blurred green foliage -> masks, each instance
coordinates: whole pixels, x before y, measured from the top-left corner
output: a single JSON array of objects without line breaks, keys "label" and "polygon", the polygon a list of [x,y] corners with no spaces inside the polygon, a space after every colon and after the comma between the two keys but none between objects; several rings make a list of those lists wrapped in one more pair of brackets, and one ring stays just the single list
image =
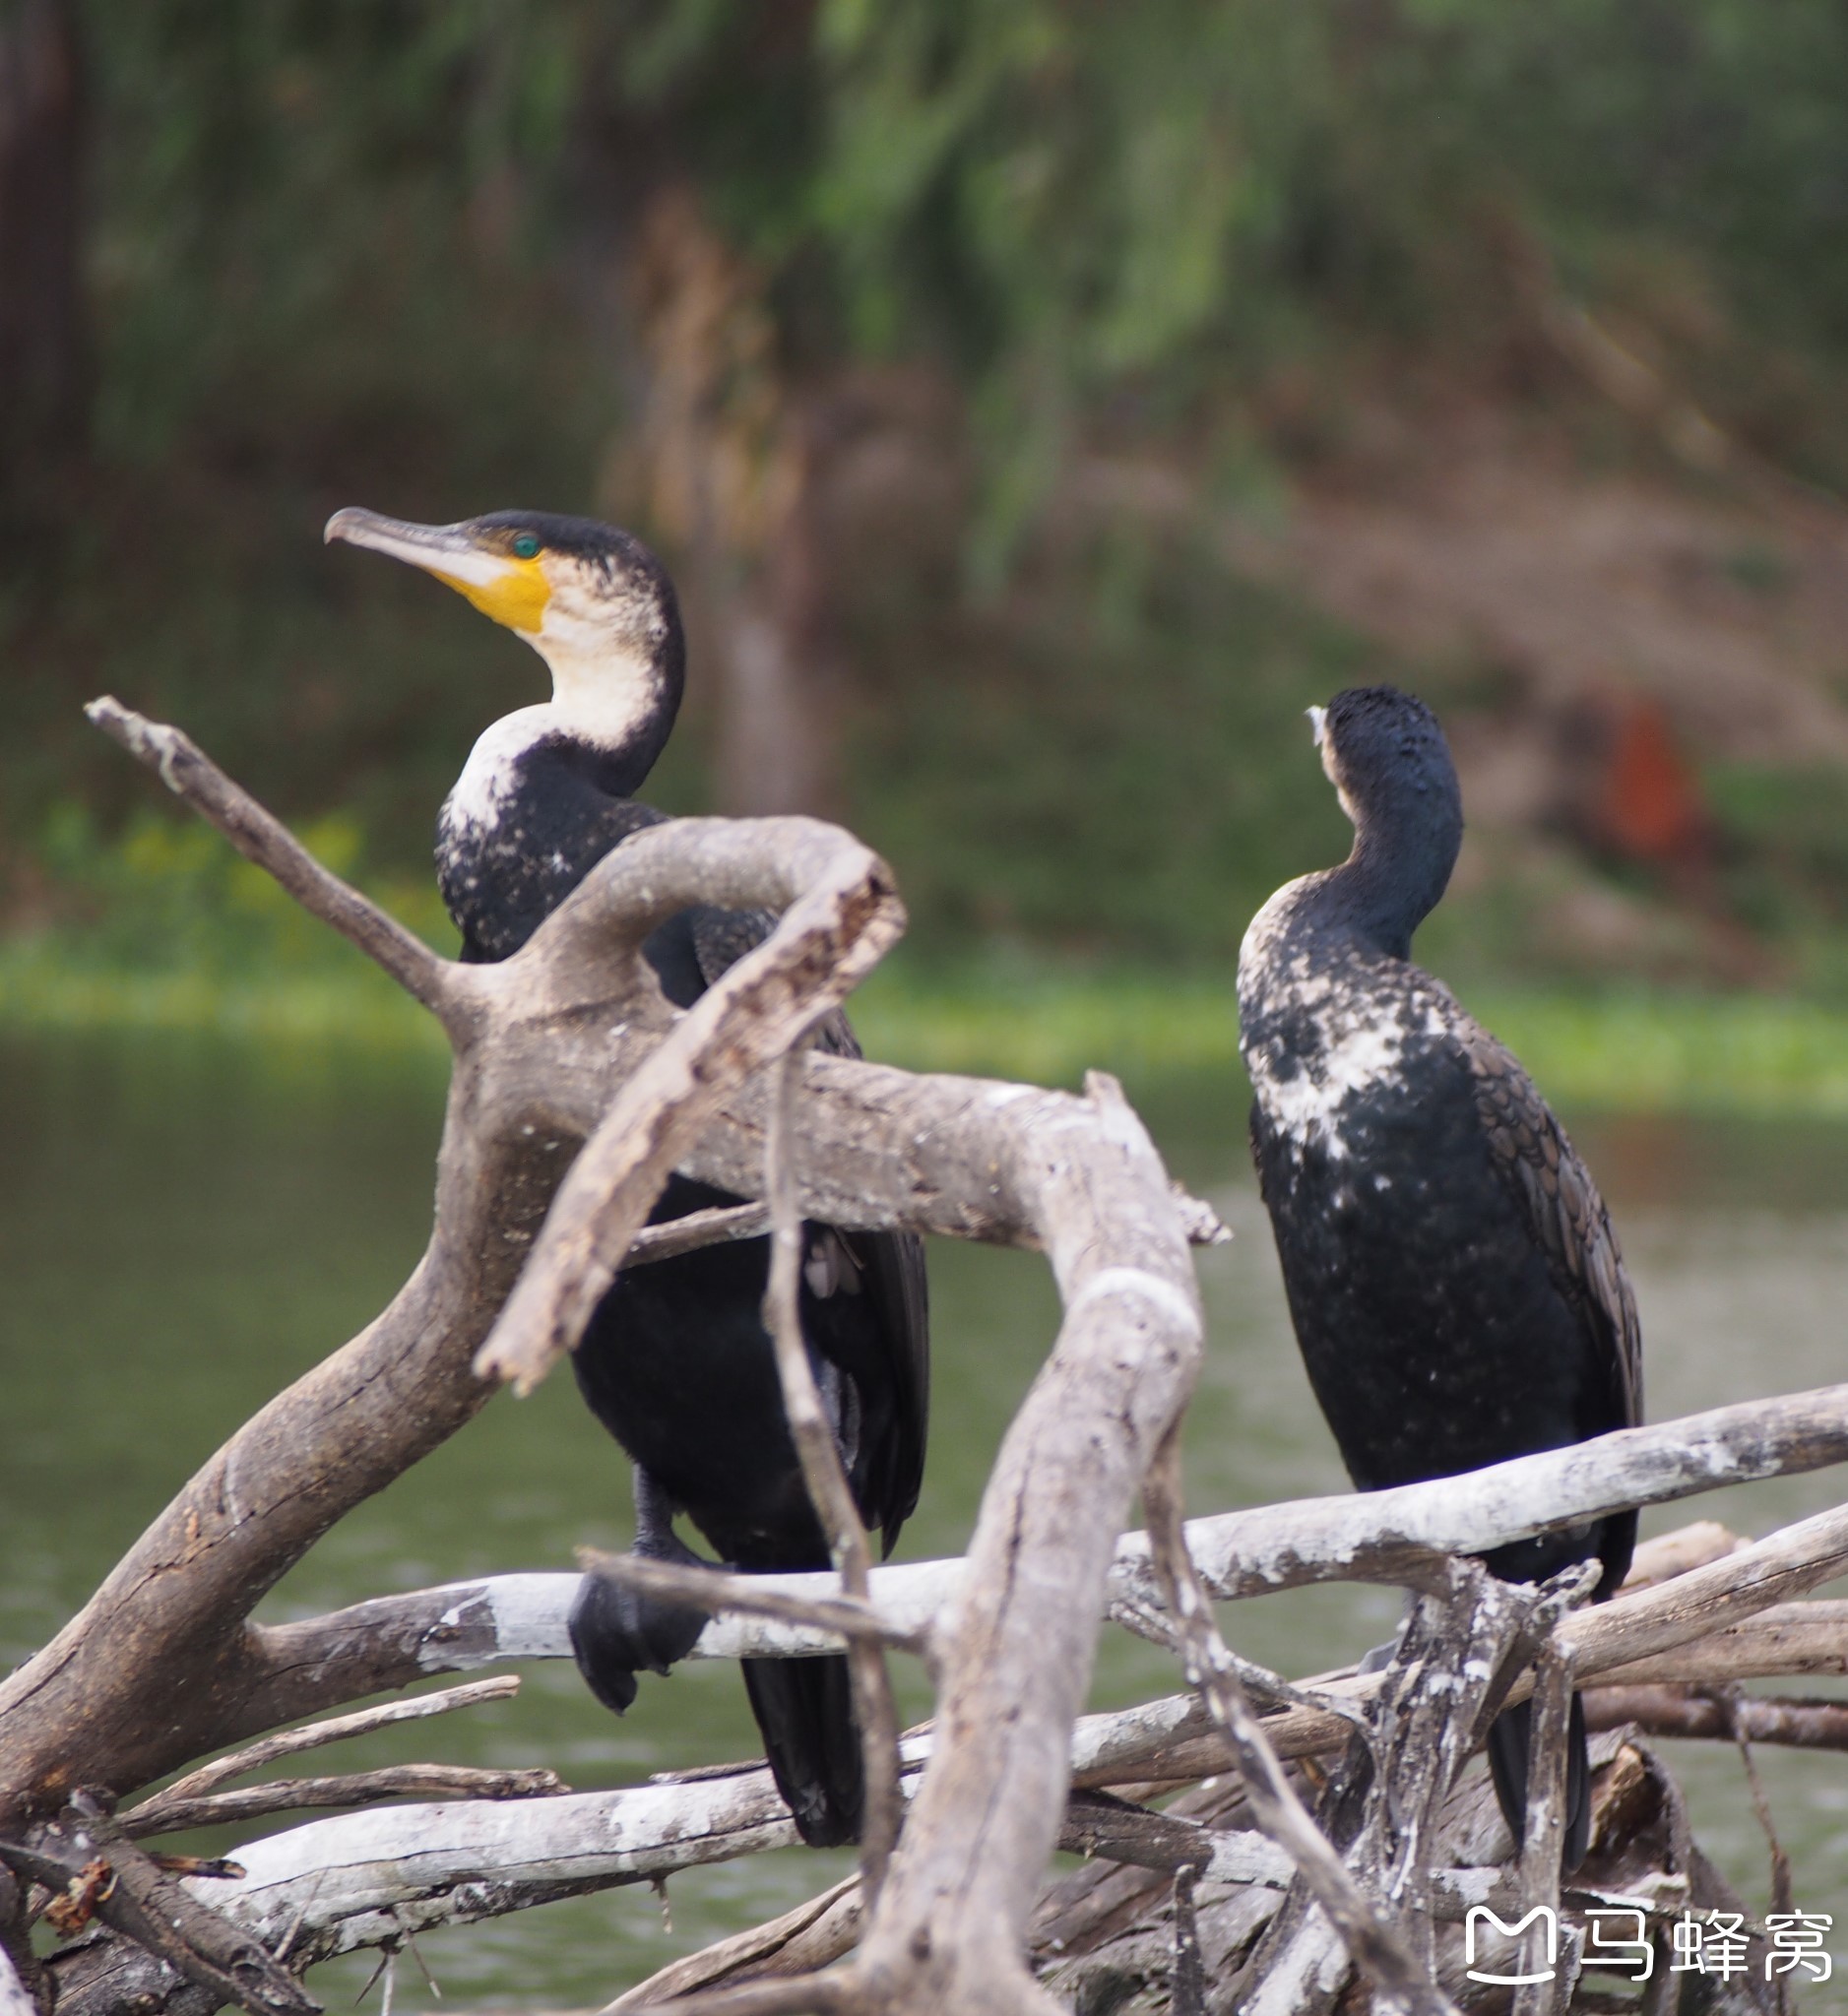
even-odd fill
[{"label": "blurred green foliage", "polygon": [[[79,0],[92,68],[91,271],[99,353],[93,466],[67,495],[28,499],[21,536],[0,543],[0,628],[12,729],[0,749],[0,865],[14,914],[89,918],[98,956],[291,966],[290,920],[262,917],[185,837],[150,884],[146,782],[82,727],[76,703],[102,689],[186,724],[264,798],[302,823],[341,807],[367,872],[423,892],[432,813],[481,724],[538,690],[538,664],[433,588],[315,543],[327,510],[351,501],[437,519],[498,503],[592,508],[632,389],[611,281],[638,197],[667,177],[691,179],[729,238],[760,264],[790,368],[820,375],[867,360],[923,361],[959,387],[979,478],[962,575],[1008,594],[972,608],[948,575],[916,569],[900,598],[845,599],[850,644],[871,679],[847,697],[842,811],[898,863],[922,946],[940,955],[978,939],[1178,962],[1224,960],[1266,890],[1339,849],[1342,829],[1301,742],[1301,708],[1354,677],[1401,676],[1438,698],[1478,667],[1402,666],[1284,595],[1240,585],[1211,550],[1154,528],[1051,555],[1034,542],[1081,442],[1166,458],[1205,494],[1279,495],[1293,462],[1341,441],[1351,390],[1385,358],[1441,383],[1529,393],[1536,299],[1557,284],[1621,317],[1713,412],[1763,450],[1825,481],[1848,478],[1848,409],[1835,384],[1848,331],[1848,14],[1818,0],[1568,0],[1544,10],[1461,0]],[[1840,830],[1831,791],[1740,773],[1717,781],[1730,896],[1758,929],[1839,936]],[[692,708],[654,790],[675,810],[706,802],[697,639]],[[1773,594],[1776,559],[1741,550],[1739,580]]]},{"label": "blurred green foliage", "polygon": [[[666,173],[687,174],[781,289],[780,335],[809,358],[926,352],[978,388],[981,442],[1017,471],[1006,489],[1023,512],[1055,469],[1058,436],[1102,410],[1140,431],[1237,404],[1252,369],[1370,330],[1478,342],[1541,253],[1561,258],[1575,284],[1606,291],[1647,243],[1697,262],[1732,319],[1831,350],[1847,341],[1848,19],[1825,0],[1576,0],[1538,10],[1468,0],[1151,0],[1129,9],[1063,0],[281,0],[243,9],[213,0],[90,0],[100,145],[96,267],[105,296],[104,441],[163,452],[182,423],[254,370],[394,411],[419,376],[406,362],[448,358],[459,305],[489,312],[502,282],[556,278],[623,225],[605,207]],[[525,423],[519,401],[471,415],[472,428]]]},{"label": "blurred green foliage", "polygon": [[[74,963],[129,972],[177,969],[221,980],[254,970],[283,985],[295,976],[322,973],[347,956],[323,924],[308,915],[270,875],[235,852],[216,831],[198,819],[177,822],[141,809],[114,840],[100,836],[82,807],[66,801],[46,824],[41,859],[87,913],[84,930],[71,941]],[[448,956],[456,956],[460,942],[429,877],[366,874],[362,835],[351,814],[335,812],[309,824],[297,836],[326,868],[356,884]]]}]

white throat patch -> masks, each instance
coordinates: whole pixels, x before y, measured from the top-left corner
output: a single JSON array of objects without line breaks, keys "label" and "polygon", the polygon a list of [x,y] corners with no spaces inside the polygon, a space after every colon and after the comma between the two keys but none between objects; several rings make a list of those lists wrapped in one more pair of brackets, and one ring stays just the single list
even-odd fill
[{"label": "white throat patch", "polygon": [[606,636],[598,639],[595,653],[575,650],[576,640],[555,638],[543,632],[526,639],[545,659],[553,677],[553,700],[518,710],[494,723],[480,735],[444,806],[443,820],[478,826],[493,825],[501,805],[517,786],[521,758],[540,741],[554,737],[612,752],[639,737],[662,701],[659,680],[651,662],[637,655],[611,653]]}]

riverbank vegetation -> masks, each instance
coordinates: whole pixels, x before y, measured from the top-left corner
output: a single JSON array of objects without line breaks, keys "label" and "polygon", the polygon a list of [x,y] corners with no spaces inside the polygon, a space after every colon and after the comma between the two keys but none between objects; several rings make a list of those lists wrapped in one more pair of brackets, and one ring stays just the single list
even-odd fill
[{"label": "riverbank vegetation", "polygon": [[[997,8],[693,5],[462,7],[148,10],[37,0],[7,32],[59,34],[85,93],[42,108],[43,158],[84,199],[32,213],[67,224],[0,337],[43,366],[10,410],[0,603],[11,732],[0,740],[0,909],[10,1016],[159,1012],[234,1019],[286,983],[310,1022],[323,995],[279,917],[235,924],[179,824],[141,809],[78,712],[104,689],[187,725],[280,809],[434,932],[426,853],[433,809],[483,724],[534,693],[536,665],[426,585],[318,546],[327,511],[354,501],[437,519],[515,501],[616,515],[664,547],[687,596],[694,666],[687,718],[652,789],[672,810],[815,808],[837,815],[894,861],[910,907],[919,1039],[1014,1017],[996,973],[1030,975],[1035,1023],[1212,1055],[1221,981],[1255,904],[1343,844],[1300,719],[1339,684],[1386,677],[1431,697],[1456,740],[1473,826],[1462,874],[1421,949],[1475,999],[1536,991],[1561,1030],[1698,1029],[1646,1051],[1726,1066],[1711,1085],[1586,1058],[1587,1080],[1622,1096],[1745,1100],[1756,1084],[1833,1083],[1826,1009],[1848,1000],[1848,674],[1839,643],[1848,552],[1848,284],[1830,195],[1848,180],[1848,32],[1823,8],[1579,6],[1540,18],[1470,4],[1164,7],[1121,20],[1029,0]],[[751,620],[780,639],[780,731],[742,746],[734,644]]]}]

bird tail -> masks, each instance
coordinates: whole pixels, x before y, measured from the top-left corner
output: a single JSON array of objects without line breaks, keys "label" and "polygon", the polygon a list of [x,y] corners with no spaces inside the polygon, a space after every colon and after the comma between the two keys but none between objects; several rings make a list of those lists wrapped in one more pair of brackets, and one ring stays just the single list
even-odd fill
[{"label": "bird tail", "polygon": [[[1519,1849],[1524,1835],[1533,1707],[1530,1700],[1504,1710],[1492,1726],[1486,1743],[1498,1802]],[[1577,1868],[1588,1851],[1590,1835],[1590,1779],[1587,1734],[1581,1698],[1575,1692],[1571,1699],[1566,1744],[1565,1830],[1561,1866],[1567,1873]]]},{"label": "bird tail", "polygon": [[848,1660],[842,1656],[778,1660],[747,1660],[740,1663],[750,1704],[762,1734],[773,1777],[804,1842],[812,1847],[834,1847],[857,1841],[860,1831],[864,1792],[861,1750],[853,1714]]}]

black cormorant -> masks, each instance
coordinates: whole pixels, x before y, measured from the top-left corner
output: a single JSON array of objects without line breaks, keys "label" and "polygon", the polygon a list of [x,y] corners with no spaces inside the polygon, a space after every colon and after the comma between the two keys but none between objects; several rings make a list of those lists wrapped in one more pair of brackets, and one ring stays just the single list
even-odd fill
[{"label": "black cormorant", "polygon": [[[1515,1058],[1409,958],[1412,933],[1445,892],[1464,825],[1456,775],[1437,721],[1420,700],[1381,686],[1344,692],[1311,715],[1323,766],[1356,832],[1347,861],[1282,887],[1250,922],[1239,960],[1241,1044],[1254,1090],[1250,1139],[1299,1342],[1311,1383],[1355,1485],[1368,1490],[1447,1476],[1637,1423],[1641,1406],[1640,1339],[1635,1305],[1606,1208],[1570,1142]],[[1623,1584],[1635,1540],[1636,1515],[1629,1511],[1488,1552],[1485,1565],[1503,1580],[1536,1582],[1592,1557],[1601,1562],[1600,1600]],[[1498,1717],[1488,1745],[1498,1797],[1520,1842],[1530,1715],[1525,1704]],[[1575,1866],[1588,1846],[1589,1795],[1582,1711],[1574,1697],[1568,1762],[1566,1866]]]},{"label": "black cormorant", "polygon": [[[684,645],[673,587],[657,558],[627,533],[583,519],[510,511],[432,528],[347,509],[330,520],[326,536],[378,550],[433,574],[536,648],[552,672],[552,700],[511,713],[481,734],[438,819],[437,877],[469,961],[497,961],[513,955],[595,863],[630,835],[665,818],[633,797],[666,744],[681,698]],[[637,1553],[668,1560],[696,1560],[672,1530],[682,1510],[728,1563],[747,1573],[827,1568],[830,1559],[787,1427],[772,1345],[759,1317],[769,1265],[767,1238],[710,1247],[622,1274],[599,1307],[573,1357],[580,1388],[592,1411],[634,1460]],[[890,1548],[920,1490],[926,1425],[927,1331],[923,1247],[914,1235],[850,1233],[808,1224],[799,1304],[812,1362],[861,1512]],[[744,1678],[777,1783],[806,1842],[833,1846],[858,1836],[863,1793],[844,1658],[744,1662]],[[686,1609],[646,1601],[589,1574],[570,1616],[576,1661],[594,1693],[619,1714],[635,1699],[637,1669],[664,1671],[690,1648],[705,1618]],[[644,948],[669,1000],[683,1009],[775,925],[772,914],[692,908],[663,925]],[[655,1222],[739,1200],[676,1174],[655,1208]],[[844,1017],[824,1025],[824,1047],[859,1054]]]}]

